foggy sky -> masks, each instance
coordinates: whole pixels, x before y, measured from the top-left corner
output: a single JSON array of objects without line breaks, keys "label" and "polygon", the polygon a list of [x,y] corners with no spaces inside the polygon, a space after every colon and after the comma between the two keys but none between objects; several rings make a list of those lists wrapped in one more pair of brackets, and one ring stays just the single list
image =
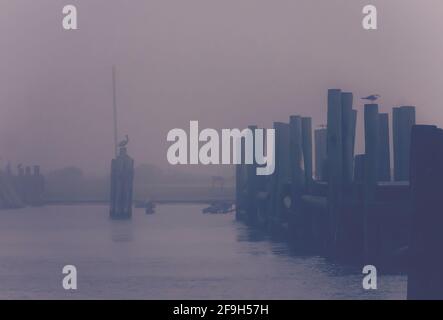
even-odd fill
[{"label": "foggy sky", "polygon": [[[121,136],[128,133],[131,138],[129,151],[138,163],[147,162],[167,168],[166,151],[169,145],[166,140],[167,132],[174,127],[188,129],[190,120],[198,120],[201,127],[226,128],[245,127],[252,124],[270,128],[273,121],[286,121],[291,114],[311,115],[315,126],[326,122],[326,93],[328,88],[342,88],[355,93],[355,108],[362,111],[361,96],[374,93],[382,94],[381,111],[387,111],[398,105],[417,105],[418,122],[443,125],[443,113],[440,96],[443,85],[443,42],[441,38],[443,3],[439,0],[172,0],[2,0],[0,14],[0,155],[2,166],[8,161],[42,165],[45,171],[69,165],[79,166],[89,173],[106,173],[113,153],[111,68],[114,63],[118,71],[119,128]],[[379,12],[379,30],[368,32],[361,28],[362,9],[365,4],[375,4]],[[79,11],[79,31],[62,31],[62,6],[75,3]],[[360,137],[357,151],[362,151],[362,112],[359,111],[358,133]]]}]

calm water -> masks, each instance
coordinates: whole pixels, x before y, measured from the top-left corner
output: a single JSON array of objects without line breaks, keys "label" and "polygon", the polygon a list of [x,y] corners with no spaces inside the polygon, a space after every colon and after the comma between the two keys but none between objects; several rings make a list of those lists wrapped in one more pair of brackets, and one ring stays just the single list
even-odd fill
[{"label": "calm water", "polygon": [[[293,255],[284,243],[277,243],[253,233],[249,229],[234,221],[233,215],[204,215],[200,213],[202,206],[194,205],[166,205],[157,207],[157,214],[148,216],[140,209],[135,209],[134,218],[129,222],[115,222],[108,220],[108,208],[104,206],[53,206],[0,212],[0,298],[6,299],[79,298],[95,299],[99,298],[174,299],[404,299],[406,290],[406,278],[402,276],[379,276],[379,290],[370,292],[364,291],[361,286],[362,277],[357,270],[335,265],[319,257],[298,257]],[[62,267],[68,264],[74,264],[78,270],[78,291],[68,292],[62,289]]]}]

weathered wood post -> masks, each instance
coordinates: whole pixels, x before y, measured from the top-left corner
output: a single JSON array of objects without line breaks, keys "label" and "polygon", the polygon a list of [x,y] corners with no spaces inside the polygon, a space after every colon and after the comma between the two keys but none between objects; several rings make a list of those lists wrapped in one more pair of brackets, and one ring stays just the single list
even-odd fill
[{"label": "weathered wood post", "polygon": [[378,125],[379,121],[378,104],[366,104],[364,108],[365,140],[365,158],[364,165],[365,169],[364,186],[364,239],[365,257],[368,262],[374,263],[377,256],[378,250],[379,233],[378,230],[378,218],[374,209],[377,184],[377,179],[379,152],[379,130]]},{"label": "weathered wood post", "polygon": [[315,178],[320,181],[326,181],[326,174],[327,168],[326,170],[327,158],[327,128],[315,129]]},{"label": "weathered wood post", "polygon": [[234,167],[236,168],[235,174],[236,178],[236,211],[235,216],[237,221],[241,220],[242,214],[241,210],[243,209],[243,198],[242,194],[243,186],[243,166],[242,164],[238,164]]},{"label": "weathered wood post", "polygon": [[342,120],[343,156],[343,184],[348,188],[352,184],[353,178],[354,145],[355,135],[355,129],[353,109],[352,110],[353,102],[353,93],[346,92],[341,94],[342,114]]},{"label": "weathered wood post", "polygon": [[396,107],[395,106],[392,110],[392,119],[393,147],[393,159],[394,173],[393,177],[394,181],[400,181],[400,174],[401,176],[400,169],[400,149],[399,128],[400,112],[400,108]]},{"label": "weathered wood post", "polygon": [[353,108],[351,115],[352,113],[352,124],[351,133],[353,134],[352,145],[352,154],[355,155],[355,144],[356,136],[357,118],[357,110],[354,110]]},{"label": "weathered wood post", "polygon": [[292,201],[296,202],[301,195],[302,191],[304,187],[303,179],[303,171],[301,166],[302,162],[303,155],[302,144],[302,120],[300,116],[290,116],[290,157],[291,171]]},{"label": "weathered wood post", "polygon": [[338,245],[339,224],[343,197],[343,172],[342,121],[341,90],[337,89],[330,89],[328,92],[327,130],[327,157],[328,179],[328,205],[329,233],[327,236],[326,243],[328,247],[328,251],[330,255],[335,254],[339,248]]},{"label": "weathered wood post", "polygon": [[443,223],[443,216],[441,210],[441,199],[443,192],[443,131],[434,126],[427,126],[421,125],[413,127],[411,141],[411,177],[410,184],[413,207],[411,240],[409,250],[408,299],[420,299],[439,300],[443,299],[443,256],[442,252],[443,234],[441,230]]},{"label": "weathered wood post", "polygon": [[365,172],[364,162],[365,160],[365,154],[355,155],[354,177],[354,181],[359,183],[363,183],[364,182]]},{"label": "weathered wood post", "polygon": [[275,169],[270,187],[271,197],[270,205],[269,209],[271,222],[271,227],[279,227],[283,221],[287,218],[284,214],[288,212],[284,202],[286,196],[291,196],[286,194],[288,185],[289,185],[291,177],[290,158],[289,149],[290,151],[290,141],[289,124],[280,122],[275,122],[274,125],[276,142],[275,140]]},{"label": "weathered wood post", "polygon": [[312,119],[309,117],[302,117],[302,137],[303,157],[304,163],[305,179],[305,183],[307,192],[311,191],[313,179],[312,158]]},{"label": "weathered wood post", "polygon": [[409,165],[410,143],[410,139],[412,127],[415,123],[416,119],[415,112],[415,107],[411,106],[403,106],[399,108],[394,108],[393,112],[394,152],[394,177],[396,181],[409,181]]},{"label": "weathered wood post", "polygon": [[130,219],[132,216],[133,188],[134,166],[134,160],[128,156],[126,147],[120,147],[118,156],[112,160],[111,171],[111,183],[110,206],[110,217],[113,219]]},{"label": "weathered wood post", "polygon": [[247,218],[247,222],[254,224],[256,223],[257,215],[257,200],[256,198],[259,185],[258,184],[258,180],[256,171],[258,167],[254,157],[255,151],[255,131],[257,128],[257,126],[249,126],[248,128],[252,133],[252,137],[246,137],[243,139],[251,139],[252,148],[248,152],[252,151],[252,156],[253,164],[246,164],[247,186],[246,184],[247,198],[247,204],[246,208]]},{"label": "weathered wood post", "polygon": [[387,113],[380,113],[379,116],[379,148],[378,171],[378,181],[391,181],[390,151],[389,134],[389,118]]}]

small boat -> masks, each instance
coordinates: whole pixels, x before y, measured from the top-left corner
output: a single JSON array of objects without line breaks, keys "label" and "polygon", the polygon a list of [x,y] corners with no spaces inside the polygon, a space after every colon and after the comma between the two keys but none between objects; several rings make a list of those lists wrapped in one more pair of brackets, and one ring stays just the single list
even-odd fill
[{"label": "small boat", "polygon": [[135,206],[136,208],[140,208],[145,209],[146,214],[153,214],[155,213],[156,203],[150,200],[146,200],[148,201],[141,201],[136,203]]},{"label": "small boat", "polygon": [[146,214],[154,214],[155,212],[156,204],[152,201],[148,201],[147,203],[146,201],[145,210]]},{"label": "small boat", "polygon": [[227,214],[232,212],[235,211],[235,210],[232,203],[228,202],[225,202],[221,201],[223,202],[218,202],[210,203],[212,204],[208,207],[203,209],[202,212],[202,213],[207,214]]}]

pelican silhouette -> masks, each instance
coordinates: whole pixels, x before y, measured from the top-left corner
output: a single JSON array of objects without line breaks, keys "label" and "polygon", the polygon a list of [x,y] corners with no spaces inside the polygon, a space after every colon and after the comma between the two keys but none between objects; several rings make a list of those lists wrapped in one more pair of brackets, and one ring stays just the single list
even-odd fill
[{"label": "pelican silhouette", "polygon": [[372,94],[374,95],[370,95],[366,97],[360,98],[363,100],[368,100],[372,102],[373,102],[380,98],[381,96],[377,94]]},{"label": "pelican silhouette", "polygon": [[125,140],[124,140],[119,143],[119,147],[122,148],[127,146],[129,142],[129,138],[127,134],[125,137]]}]

